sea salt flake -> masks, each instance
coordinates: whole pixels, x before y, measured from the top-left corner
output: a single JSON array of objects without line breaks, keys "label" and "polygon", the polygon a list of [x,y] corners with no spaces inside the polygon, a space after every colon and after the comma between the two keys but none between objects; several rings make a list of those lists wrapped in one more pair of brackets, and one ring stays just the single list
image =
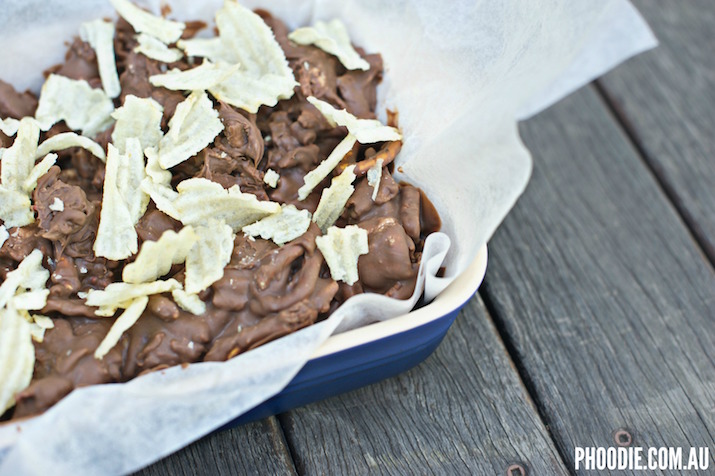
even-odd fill
[{"label": "sea salt flake", "polygon": [[48,207],[49,209],[53,211],[60,212],[64,211],[64,203],[60,198],[56,197],[54,197],[53,201]]},{"label": "sea salt flake", "polygon": [[280,176],[278,173],[271,169],[269,169],[265,172],[263,181],[265,183],[272,188],[276,188],[278,180],[279,180]]}]

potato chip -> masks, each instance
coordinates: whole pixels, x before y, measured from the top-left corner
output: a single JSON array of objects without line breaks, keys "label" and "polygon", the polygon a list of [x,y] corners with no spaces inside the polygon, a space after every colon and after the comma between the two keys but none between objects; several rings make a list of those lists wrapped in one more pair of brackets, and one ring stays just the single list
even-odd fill
[{"label": "potato chip", "polygon": [[373,186],[372,200],[375,201],[377,196],[382,175],[382,167],[384,160],[379,158],[374,165],[367,171],[367,179],[368,185]]},{"label": "potato chip", "polygon": [[167,215],[177,220],[180,220],[180,216],[178,211],[174,205],[174,202],[178,196],[178,193],[169,186],[154,182],[148,177],[141,182],[141,190],[147,193],[158,209]]},{"label": "potato chip", "polygon": [[354,173],[355,165],[350,165],[338,176],[333,178],[330,187],[323,190],[319,204],[313,216],[313,220],[323,232],[335,223],[342,213],[345,206],[348,200],[355,190],[352,184],[356,177]]},{"label": "potato chip", "polygon": [[51,169],[50,168],[55,164],[58,157],[57,154],[49,153],[39,162],[33,167],[30,173],[23,183],[23,188],[25,192],[29,194],[36,188],[38,180]]},{"label": "potato chip", "polygon": [[29,312],[24,318],[30,322],[30,330],[33,341],[34,340],[37,342],[42,343],[44,339],[45,330],[49,329],[54,328],[54,323],[51,318],[42,315],[36,314],[29,316]]},{"label": "potato chip", "polygon": [[0,286],[0,308],[7,307],[19,290],[23,293],[25,290],[34,291],[44,290],[46,283],[50,276],[50,272],[42,266],[43,255],[39,249],[35,249],[21,261],[17,268],[7,274],[5,280]]},{"label": "potato chip", "polygon": [[255,195],[248,193],[242,193],[238,185],[233,186],[227,190],[217,183],[204,178],[193,178],[180,182],[177,187],[179,194],[173,204],[178,212],[180,219],[184,225],[206,225],[213,219],[222,220],[236,231],[267,216],[281,211],[280,204],[269,201],[259,201]]},{"label": "potato chip", "polygon": [[17,132],[19,127],[20,121],[16,119],[8,117],[4,119],[0,118],[0,131],[7,136],[10,137],[14,136]]},{"label": "potato chip", "polygon": [[21,292],[15,295],[12,299],[12,307],[18,310],[39,310],[45,307],[48,295],[49,295],[49,289],[40,289],[38,290]]},{"label": "potato chip", "polygon": [[227,50],[222,42],[220,37],[214,38],[195,38],[177,41],[177,47],[184,51],[184,54],[189,57],[201,57],[206,58],[213,62],[223,61],[235,64],[236,60],[231,53]]},{"label": "potato chip", "polygon": [[349,285],[353,284],[359,279],[358,272],[358,260],[360,255],[367,254],[369,250],[367,231],[355,225],[349,225],[344,228],[332,227],[328,228],[327,235],[316,237],[316,244],[323,255],[330,270],[331,276],[335,281],[342,281]]},{"label": "potato chip", "polygon": [[188,294],[196,294],[206,289],[212,284],[223,277],[225,266],[229,263],[233,251],[234,239],[234,233],[231,227],[222,221],[212,219],[204,226],[196,226],[195,230],[198,240],[190,251],[186,259],[185,284],[184,288]]},{"label": "potato chip", "polygon": [[43,329],[50,329],[55,327],[54,322],[50,317],[44,315],[38,314],[33,314],[31,317],[34,322],[39,327]]},{"label": "potato chip", "polygon": [[111,137],[114,145],[120,153],[124,153],[126,139],[134,137],[139,139],[142,150],[151,147],[157,147],[164,134],[161,128],[161,123],[163,115],[163,106],[151,98],[139,98],[133,95],[127,95],[124,100],[124,104],[113,112],[112,116],[116,121]]},{"label": "potato chip", "polygon": [[144,55],[152,59],[165,63],[172,63],[180,60],[184,56],[182,51],[176,48],[170,48],[164,43],[153,36],[144,33],[141,33],[134,36],[138,43],[138,44],[133,51]]},{"label": "potato chip", "polygon": [[311,213],[307,210],[299,210],[293,205],[283,205],[280,213],[268,216],[255,223],[243,227],[242,230],[245,234],[255,237],[259,236],[264,239],[270,239],[280,246],[304,234],[309,229],[311,218]]},{"label": "potato chip", "polygon": [[110,283],[104,290],[89,290],[86,297],[85,304],[89,306],[95,306],[99,308],[95,313],[98,316],[112,316],[120,308],[126,308],[135,298],[168,292],[181,288],[181,284],[176,279],[167,279],[144,283],[137,284],[121,282]]},{"label": "potato chip", "polygon": [[30,197],[22,191],[10,190],[0,184],[0,217],[8,227],[19,227],[28,225],[34,222],[34,213],[31,207]]},{"label": "potato chip", "polygon": [[120,260],[126,258],[137,251],[137,234],[134,227],[145,211],[149,197],[141,188],[141,183],[145,176],[143,156],[138,139],[132,138],[126,141],[127,153],[121,156],[118,151],[112,144],[108,145],[107,163],[105,170],[102,205],[98,230],[94,246],[95,255],[114,260]]},{"label": "potato chip", "polygon": [[396,128],[384,125],[377,120],[371,119],[359,119],[345,110],[338,110],[328,103],[311,96],[306,99],[317,108],[332,126],[338,125],[347,127],[349,133],[356,137],[358,142],[363,144],[387,141],[397,141],[402,139],[401,134]]},{"label": "potato chip", "polygon": [[104,338],[95,351],[94,356],[96,359],[101,360],[119,341],[124,332],[137,322],[146,308],[148,301],[148,296],[141,296],[132,300],[124,312],[117,318]]},{"label": "potato chip", "polygon": [[9,237],[9,233],[5,225],[0,225],[0,247],[1,249],[5,242]]},{"label": "potato chip", "polygon": [[298,84],[292,75],[266,74],[262,76],[253,76],[242,71],[238,71],[223,81],[209,88],[209,92],[216,98],[224,102],[252,113],[256,113],[261,105],[275,106],[280,99],[287,99],[293,96],[294,87]]},{"label": "potato chip", "polygon": [[52,73],[45,82],[41,90],[36,116],[42,130],[48,130],[54,123],[64,120],[70,129],[82,131],[83,135],[91,137],[110,126],[113,121],[111,115],[114,109],[113,102],[103,90],[93,88],[84,80],[75,80]]},{"label": "potato chip", "polygon": [[73,132],[63,132],[55,135],[43,141],[37,148],[35,158],[43,157],[51,152],[67,149],[73,147],[80,147],[85,149],[104,162],[106,159],[106,155],[101,145],[92,140],[87,137],[79,135]]},{"label": "potato chip", "polygon": [[218,112],[213,108],[213,104],[204,91],[194,91],[182,102],[177,106],[174,114],[169,123],[169,130],[159,143],[159,162],[164,169],[168,169],[186,160],[202,150],[208,145],[212,143],[214,139],[224,128],[222,121],[218,117]]},{"label": "potato chip", "polygon": [[114,47],[114,41],[115,27],[113,22],[98,19],[81,24],[79,32],[82,40],[88,43],[95,50],[102,87],[109,98],[115,98],[119,96],[121,89],[117,71]]},{"label": "potato chip", "polygon": [[214,63],[205,59],[201,65],[185,70],[173,69],[163,74],[154,75],[149,77],[149,80],[152,85],[172,90],[184,90],[188,91],[203,90],[207,90],[213,86],[227,79],[240,68],[239,64],[231,64],[221,61]]},{"label": "potato chip", "polygon": [[35,160],[40,131],[37,122],[31,118],[27,117],[20,120],[17,136],[12,146],[4,152],[2,160],[2,166],[0,172],[0,179],[2,186],[8,190],[24,191],[24,183],[26,179],[30,174],[35,164]]},{"label": "potato chip", "polygon": [[198,239],[192,227],[186,226],[177,233],[172,230],[166,230],[157,241],[145,241],[142,246],[134,262],[125,266],[122,273],[122,280],[127,283],[142,283],[154,281],[169,272],[173,264],[183,263],[189,251]]},{"label": "potato chip", "polygon": [[278,173],[271,169],[269,169],[265,172],[263,181],[269,186],[272,188],[276,188],[278,180],[279,180],[280,176]]},{"label": "potato chip", "polygon": [[23,390],[30,384],[34,370],[35,356],[31,333],[31,325],[12,307],[1,307],[0,312],[0,383],[0,415],[15,404],[14,395]]},{"label": "potato chip", "polygon": [[181,36],[185,28],[185,24],[180,22],[165,19],[154,15],[136,6],[128,0],[110,0],[119,15],[123,18],[133,27],[136,32],[149,34],[166,44],[170,44],[176,42]]},{"label": "potato chip", "polygon": [[153,147],[148,147],[144,151],[147,161],[145,171],[148,179],[157,184],[169,186],[172,178],[171,172],[161,167],[159,161],[159,157],[157,149]]},{"label": "potato chip", "polygon": [[305,200],[310,194],[316,186],[322,182],[353,147],[357,139],[349,133],[335,148],[326,159],[321,162],[317,167],[304,176],[304,185],[299,188],[298,193],[299,200]]},{"label": "potato chip", "polygon": [[48,210],[49,209],[56,212],[60,212],[64,211],[64,203],[60,198],[56,197],[54,197],[54,199],[52,203],[48,206]]},{"label": "potato chip", "polygon": [[206,312],[206,304],[201,300],[197,294],[188,293],[181,289],[172,290],[172,296],[177,305],[182,309],[195,315],[200,315]]},{"label": "potato chip", "polygon": [[369,63],[359,55],[352,45],[345,25],[339,19],[334,19],[329,22],[318,21],[311,27],[307,27],[299,28],[288,35],[288,38],[294,42],[301,45],[314,45],[326,52],[336,56],[343,65],[349,70],[354,70],[358,69],[366,71],[370,68]]}]

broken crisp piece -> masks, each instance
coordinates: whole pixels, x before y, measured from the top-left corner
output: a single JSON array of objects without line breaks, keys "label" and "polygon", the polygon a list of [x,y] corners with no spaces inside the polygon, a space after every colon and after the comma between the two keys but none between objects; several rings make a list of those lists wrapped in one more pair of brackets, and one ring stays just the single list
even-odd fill
[{"label": "broken crisp piece", "polygon": [[272,188],[276,188],[280,175],[272,169],[269,169],[265,172],[263,181],[269,186]]},{"label": "broken crisp piece", "polygon": [[20,121],[16,139],[11,147],[4,151],[2,161],[2,166],[0,172],[0,181],[3,187],[8,190],[20,191],[24,191],[24,183],[34,167],[39,138],[40,130],[36,121],[32,118],[26,117]]},{"label": "broken crisp piece", "polygon": [[151,199],[155,204],[158,209],[175,220],[180,220],[180,216],[178,211],[174,205],[174,202],[179,194],[168,185],[157,183],[147,176],[141,183],[141,190],[150,196]]},{"label": "broken crisp piece", "polygon": [[102,87],[109,98],[115,98],[119,96],[121,89],[116,66],[116,60],[114,50],[114,41],[115,27],[113,22],[98,19],[92,21],[83,23],[80,27],[80,38],[91,46],[95,50]]},{"label": "broken crisp piece", "polygon": [[182,51],[176,48],[170,48],[164,43],[153,36],[145,33],[141,33],[134,36],[138,43],[138,44],[133,51],[144,55],[152,59],[165,63],[172,63],[180,60],[183,56]]},{"label": "broken crisp piece", "polygon": [[[17,268],[7,274],[5,280],[0,286],[0,308],[6,307],[18,292],[33,291],[40,291],[45,290],[46,283],[50,276],[49,271],[42,266],[43,255],[39,249],[35,249],[21,261]],[[41,308],[46,304],[43,302]]]},{"label": "broken crisp piece", "polygon": [[133,138],[126,141],[127,153],[122,156],[112,144],[108,144],[108,151],[103,190],[103,198],[97,235],[94,245],[95,254],[114,260],[121,260],[137,252],[137,234],[134,227],[143,214],[148,203],[149,197],[141,188],[141,183],[145,175],[143,155],[138,139]]},{"label": "broken crisp piece", "polygon": [[29,196],[36,187],[39,179],[48,172],[51,167],[55,164],[58,157],[57,154],[49,153],[39,162],[33,167],[28,176],[23,183],[23,189]]},{"label": "broken crisp piece", "polygon": [[54,328],[54,323],[51,318],[43,315],[35,314],[29,317],[32,321],[30,324],[30,332],[33,340],[39,343],[43,343],[45,331],[48,329]]},{"label": "broken crisp piece", "polygon": [[358,272],[358,260],[360,255],[367,254],[369,250],[367,231],[355,225],[349,225],[344,228],[332,227],[328,228],[326,235],[316,237],[316,244],[323,255],[329,267],[332,278],[336,281],[342,281],[349,285],[353,284],[359,279]]},{"label": "broken crisp piece", "polygon": [[373,186],[373,192],[371,197],[374,202],[376,200],[382,175],[382,166],[384,162],[383,159],[377,159],[376,163],[367,171],[367,179],[368,185]]},{"label": "broken crisp piece", "polygon": [[359,55],[352,45],[345,25],[338,18],[328,22],[317,21],[312,27],[307,27],[299,28],[288,35],[289,40],[301,45],[314,45],[326,52],[336,56],[343,65],[349,70],[354,70],[358,69],[366,71],[370,68],[369,63]]},{"label": "broken crisp piece", "polygon": [[116,121],[112,135],[112,142],[120,153],[124,153],[126,139],[134,137],[139,139],[142,150],[151,147],[156,147],[159,143],[164,134],[161,128],[161,122],[163,115],[163,107],[158,102],[151,98],[140,98],[133,95],[127,95],[124,100],[124,104],[113,112],[112,116]]},{"label": "broken crisp piece", "polygon": [[311,213],[307,210],[299,210],[293,205],[283,205],[280,212],[276,214],[268,216],[255,223],[243,227],[241,231],[250,236],[255,237],[259,236],[264,239],[270,239],[280,246],[304,234],[309,229],[311,218]]},{"label": "broken crisp piece", "polygon": [[223,277],[225,266],[229,263],[233,249],[235,235],[231,227],[222,221],[212,219],[204,226],[196,226],[195,230],[198,240],[190,251],[186,259],[185,284],[184,288],[188,294],[196,294],[206,289],[212,284]]},{"label": "broken crisp piece", "polygon": [[110,1],[120,16],[126,20],[133,28],[136,32],[149,34],[166,44],[170,44],[176,42],[181,36],[186,26],[184,23],[165,19],[154,15],[140,8],[132,3],[128,0],[110,0]]},{"label": "broken crisp piece", "polygon": [[338,125],[347,127],[349,133],[354,136],[358,142],[364,144],[387,141],[398,141],[402,139],[402,136],[396,128],[384,125],[377,120],[371,119],[359,119],[345,110],[339,110],[335,108],[330,104],[311,96],[306,99],[319,110],[332,126]]},{"label": "broken crisp piece", "polygon": [[14,395],[23,390],[30,384],[34,370],[35,354],[31,331],[31,324],[22,317],[19,312],[11,307],[1,307],[0,312],[0,383],[0,415],[15,404]]},{"label": "broken crisp piece", "polygon": [[16,119],[8,117],[4,119],[0,118],[0,131],[7,136],[10,137],[14,136],[16,134],[19,127],[20,121]]},{"label": "broken crisp piece", "polygon": [[333,178],[330,187],[323,190],[319,204],[313,216],[313,220],[323,232],[333,225],[341,215],[348,200],[355,190],[352,184],[356,177],[354,173],[355,164],[347,167],[339,176]]},{"label": "broken crisp piece", "polygon": [[197,294],[188,293],[182,289],[177,289],[172,291],[172,296],[177,305],[182,309],[195,315],[200,315],[206,312],[206,304],[201,300]]},{"label": "broken crisp piece", "polygon": [[134,262],[125,266],[122,275],[122,280],[127,283],[141,283],[154,281],[169,272],[173,264],[183,263],[188,253],[198,239],[191,226],[186,226],[177,233],[172,230],[166,230],[157,241],[145,241],[142,246]]},{"label": "broken crisp piece", "polygon": [[114,315],[117,309],[121,308],[125,309],[130,305],[133,300],[139,297],[168,292],[182,288],[181,284],[176,279],[171,279],[155,281],[148,283],[135,284],[122,282],[111,283],[104,290],[89,290],[86,297],[85,304],[89,306],[95,306],[99,308],[95,313],[98,316],[108,317]]},{"label": "broken crisp piece", "polygon": [[259,201],[255,195],[248,193],[242,193],[238,185],[233,186],[227,190],[217,183],[204,178],[193,178],[182,181],[177,187],[178,197],[174,200],[173,205],[178,212],[180,221],[185,225],[205,225],[213,219],[222,220],[236,231],[267,216],[281,211],[280,204],[269,201]]},{"label": "broken crisp piece", "polygon": [[37,148],[35,158],[39,158],[44,156],[51,152],[68,149],[74,147],[80,147],[85,149],[104,162],[106,161],[106,154],[100,145],[87,137],[79,135],[73,132],[64,132],[55,135],[43,141]]},{"label": "broken crisp piece", "polygon": [[148,296],[141,296],[132,300],[123,313],[117,318],[104,338],[95,351],[94,356],[97,359],[102,359],[119,341],[123,333],[136,323],[146,308],[148,301]]},{"label": "broken crisp piece", "polygon": [[47,130],[57,122],[64,120],[71,129],[81,131],[84,136],[92,137],[110,126],[113,121],[111,115],[114,109],[113,102],[103,90],[93,88],[84,80],[75,80],[52,73],[47,79],[42,87],[38,107],[36,111],[36,118],[42,130]]},{"label": "broken crisp piece", "polygon": [[23,310],[27,311],[32,310],[39,310],[45,307],[49,293],[49,289],[38,289],[36,290],[20,292],[12,298],[12,307],[18,310]]},{"label": "broken crisp piece", "polygon": [[356,142],[356,138],[349,133],[335,148],[326,159],[325,159],[314,169],[307,173],[304,177],[304,185],[299,188],[298,193],[299,200],[305,200],[317,185],[321,183],[332,171],[337,165],[352,149]]},{"label": "broken crisp piece", "polygon": [[34,223],[34,214],[31,207],[30,197],[25,192],[14,190],[9,190],[0,184],[0,217],[8,227],[20,227]]},{"label": "broken crisp piece", "polygon": [[202,64],[187,70],[173,69],[163,74],[150,76],[149,80],[152,85],[172,90],[183,90],[187,91],[206,90],[225,80],[240,68],[240,64],[231,64],[221,61],[214,63],[208,60],[204,60]]},{"label": "broken crisp piece", "polygon": [[205,91],[194,91],[176,107],[176,111],[169,122],[169,130],[159,143],[159,163],[165,170],[175,166],[191,157],[213,142],[214,138],[223,130],[224,126]]},{"label": "broken crisp piece", "polygon": [[58,212],[64,211],[64,203],[60,198],[56,197],[54,197],[53,201],[48,207],[50,210]]},{"label": "broken crisp piece", "polygon": [[223,61],[234,64],[237,60],[225,47],[219,36],[214,38],[200,38],[182,39],[177,42],[177,47],[184,51],[184,54],[189,57],[201,57],[209,59],[213,62]]}]

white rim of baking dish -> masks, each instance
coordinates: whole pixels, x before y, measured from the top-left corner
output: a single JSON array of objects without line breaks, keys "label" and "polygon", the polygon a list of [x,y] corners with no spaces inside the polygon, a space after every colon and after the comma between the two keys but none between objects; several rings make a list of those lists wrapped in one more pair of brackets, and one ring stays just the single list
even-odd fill
[{"label": "white rim of baking dish", "polygon": [[463,273],[459,276],[429,304],[403,315],[382,322],[378,322],[339,334],[331,336],[319,347],[311,357],[311,360],[323,357],[413,329],[440,318],[466,303],[480,286],[485,276],[487,264],[487,245],[485,244],[479,250],[476,257]]}]

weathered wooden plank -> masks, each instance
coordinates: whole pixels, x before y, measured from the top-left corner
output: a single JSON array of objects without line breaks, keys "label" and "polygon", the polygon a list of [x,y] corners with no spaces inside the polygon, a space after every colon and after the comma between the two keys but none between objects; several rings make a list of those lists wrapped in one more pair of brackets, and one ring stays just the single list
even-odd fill
[{"label": "weathered wooden plank", "polygon": [[685,226],[593,88],[588,87],[522,126],[522,137],[535,156],[534,174],[528,189],[490,243],[490,266],[483,293],[516,359],[559,448],[572,469],[576,446],[613,446],[613,431],[624,427],[632,433],[636,446],[707,446],[715,440],[715,273],[692,239]]},{"label": "weathered wooden plank", "polygon": [[254,474],[295,475],[295,470],[279,424],[274,416],[261,421],[209,435],[187,447],[137,473],[142,476],[219,475]]},{"label": "weathered wooden plank", "polygon": [[402,375],[355,391],[295,410],[280,416],[299,474],[465,474],[484,475],[505,474],[508,467],[516,461],[525,463],[533,474],[568,474],[504,350],[480,300],[476,297],[468,304],[437,351],[420,366]]},{"label": "weathered wooden plank", "polygon": [[715,9],[711,0],[679,2],[657,2],[641,0],[635,3],[647,20],[661,43],[659,47],[632,60],[604,77],[600,82],[607,98],[644,153],[646,159],[673,200],[712,262],[715,263],[715,143],[713,136],[715,122]]}]

